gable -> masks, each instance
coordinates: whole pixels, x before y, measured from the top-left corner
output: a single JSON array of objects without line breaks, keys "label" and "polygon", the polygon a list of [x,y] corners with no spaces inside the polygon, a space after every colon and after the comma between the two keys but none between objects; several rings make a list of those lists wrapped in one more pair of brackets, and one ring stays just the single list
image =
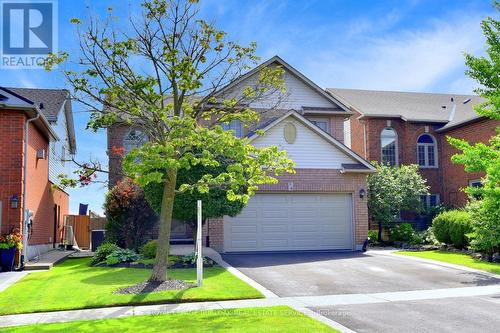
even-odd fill
[{"label": "gable", "polygon": [[[346,164],[359,163],[356,160],[349,156],[317,133],[293,117],[289,116],[265,132],[263,136],[258,137],[251,142],[257,147],[264,147],[274,145],[287,152],[287,156],[295,162],[296,168],[313,169],[342,169],[342,164]],[[296,130],[296,137],[294,143],[288,143],[285,139],[285,126],[290,123],[294,125]]]},{"label": "gable", "polygon": [[[289,109],[300,110],[304,107],[329,108],[337,109],[343,111],[342,107],[331,100],[325,97],[322,90],[318,91],[314,89],[290,70],[287,66],[283,66],[284,68],[285,93],[277,92],[258,101],[249,105],[253,108],[265,109],[274,108],[285,110],[291,110]],[[257,72],[242,80],[224,92],[224,96],[229,98],[241,96],[243,91],[246,87],[254,85],[258,78],[259,73]],[[279,63],[273,63],[268,66],[275,67]]]}]

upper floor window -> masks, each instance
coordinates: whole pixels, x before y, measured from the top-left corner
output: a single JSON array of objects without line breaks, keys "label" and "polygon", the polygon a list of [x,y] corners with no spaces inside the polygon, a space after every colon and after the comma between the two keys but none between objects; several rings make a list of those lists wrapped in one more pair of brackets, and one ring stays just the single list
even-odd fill
[{"label": "upper floor window", "polygon": [[430,194],[428,195],[422,195],[420,196],[422,205],[423,205],[423,208],[428,209],[434,208],[440,204],[440,198],[439,194]]},{"label": "upper floor window", "polygon": [[141,131],[137,129],[133,129],[129,131],[129,133],[125,136],[124,140],[123,145],[125,149],[125,153],[127,153],[134,149],[139,147],[146,143],[148,140],[148,136]]},{"label": "upper floor window", "polygon": [[242,124],[240,120],[232,120],[231,122],[227,123],[222,123],[221,125],[224,130],[232,130],[234,135],[234,136],[239,137],[241,138],[243,135],[243,129]]},{"label": "upper floor window", "polygon": [[329,128],[328,127],[328,121],[327,119],[323,119],[313,118],[314,119],[309,119],[312,123],[321,129],[326,132],[328,132]]},{"label": "upper floor window", "polygon": [[420,167],[437,167],[436,150],[436,142],[432,136],[428,134],[423,134],[418,138],[417,143],[417,162]]},{"label": "upper floor window", "polygon": [[390,128],[384,128],[381,133],[381,157],[382,163],[391,165],[392,166],[396,166],[398,163],[398,148],[397,135],[394,129]]}]

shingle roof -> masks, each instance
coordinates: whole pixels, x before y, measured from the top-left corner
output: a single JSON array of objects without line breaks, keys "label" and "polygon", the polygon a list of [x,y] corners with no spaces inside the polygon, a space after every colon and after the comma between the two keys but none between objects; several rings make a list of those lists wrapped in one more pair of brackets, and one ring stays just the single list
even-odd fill
[{"label": "shingle roof", "polygon": [[[410,121],[419,121],[434,122],[446,124],[443,129],[450,127],[476,119],[481,117],[473,110],[473,105],[481,103],[483,100],[480,96],[470,95],[427,93],[403,92],[348,89],[328,88],[327,91],[361,113],[365,116],[386,117],[398,117]],[[456,104],[455,112],[453,113],[453,104],[450,98],[453,98]],[[463,103],[470,99],[469,103]]]},{"label": "shingle roof", "polygon": [[[62,107],[69,96],[68,90],[56,89],[44,89],[22,88],[6,88],[24,97],[33,102],[37,105],[44,115],[49,121],[53,121],[57,119],[58,114],[62,108]],[[39,106],[41,102],[43,104],[43,108]]]}]

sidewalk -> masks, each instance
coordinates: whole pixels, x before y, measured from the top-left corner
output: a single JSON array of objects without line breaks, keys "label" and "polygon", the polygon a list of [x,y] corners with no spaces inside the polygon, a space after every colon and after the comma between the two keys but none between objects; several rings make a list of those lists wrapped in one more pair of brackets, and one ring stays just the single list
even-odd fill
[{"label": "sidewalk", "polygon": [[[39,313],[0,316],[0,327],[59,322],[64,322],[80,320],[92,320],[143,315],[154,315],[183,312],[254,307],[288,306],[309,315],[312,307],[361,304],[383,303],[405,301],[480,296],[490,295],[500,293],[500,285],[487,286],[439,289],[381,293],[365,294],[356,294],[271,298],[247,300],[207,302],[172,304],[115,307]],[[336,328],[344,332],[353,332],[339,324],[322,316],[318,315],[317,319],[332,327]]]}]

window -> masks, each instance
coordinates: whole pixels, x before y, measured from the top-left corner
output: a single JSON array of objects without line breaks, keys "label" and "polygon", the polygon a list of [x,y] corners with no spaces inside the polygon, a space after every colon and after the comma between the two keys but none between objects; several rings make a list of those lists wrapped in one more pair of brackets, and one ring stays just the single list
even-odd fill
[{"label": "window", "polygon": [[468,182],[470,187],[476,187],[480,188],[484,186],[483,185],[480,179],[476,179],[472,180],[468,180],[470,181]]},{"label": "window", "polygon": [[440,203],[440,199],[439,194],[431,194],[429,195],[423,195],[420,197],[421,199],[422,204],[424,208],[429,209],[438,206]]},{"label": "window", "polygon": [[123,145],[125,149],[125,153],[127,153],[134,149],[139,147],[146,143],[148,140],[148,136],[143,133],[139,130],[135,129],[132,129],[127,135],[124,140]]},{"label": "window", "polygon": [[221,125],[224,130],[232,130],[234,135],[234,136],[242,138],[243,134],[242,124],[240,120],[233,120],[229,123],[222,123]]},{"label": "window", "polygon": [[309,119],[311,122],[312,123],[324,131],[328,133],[329,126],[328,125],[328,120],[326,119]]},{"label": "window", "polygon": [[398,142],[397,141],[397,135],[393,128],[387,128],[381,131],[381,155],[382,163],[391,165],[392,166],[396,166],[398,163],[398,159],[397,155],[398,151],[397,146]]},{"label": "window", "polygon": [[480,190],[479,189],[483,187],[483,185],[481,181],[481,179],[475,179],[473,180],[469,180],[468,182],[469,186],[473,188],[474,189],[474,193],[473,191],[472,195],[476,200],[478,200],[482,199],[482,195]]},{"label": "window", "polygon": [[437,167],[436,150],[436,143],[434,139],[431,135],[427,134],[423,134],[418,138],[417,143],[417,161],[420,167]]}]

